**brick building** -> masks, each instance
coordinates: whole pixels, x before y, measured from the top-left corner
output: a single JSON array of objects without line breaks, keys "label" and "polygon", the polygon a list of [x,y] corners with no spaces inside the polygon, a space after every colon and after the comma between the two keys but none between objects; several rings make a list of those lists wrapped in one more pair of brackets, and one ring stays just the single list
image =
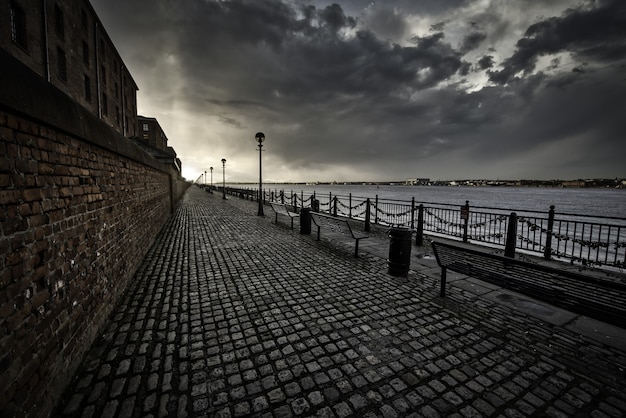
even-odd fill
[{"label": "brick building", "polygon": [[180,173],[181,169],[181,162],[173,148],[168,146],[168,139],[164,131],[156,118],[146,117],[139,115],[137,117],[137,127],[138,137],[133,139],[135,143],[158,160],[172,166]]},{"label": "brick building", "polygon": [[137,86],[88,0],[0,0],[0,46],[46,80],[126,137],[138,136],[136,119],[137,113]]}]

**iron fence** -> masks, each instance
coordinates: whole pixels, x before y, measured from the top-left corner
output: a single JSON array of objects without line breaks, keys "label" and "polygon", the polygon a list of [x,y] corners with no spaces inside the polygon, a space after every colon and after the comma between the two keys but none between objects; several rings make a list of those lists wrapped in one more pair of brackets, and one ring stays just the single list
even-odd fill
[{"label": "iron fence", "polygon": [[[416,232],[416,242],[420,245],[424,233],[496,246],[504,246],[510,254],[517,250],[540,254],[547,259],[558,259],[589,266],[607,266],[621,269],[625,267],[626,249],[626,218],[605,217],[562,213],[557,213],[552,205],[547,212],[527,211],[511,211],[507,209],[487,207],[470,207],[469,202],[457,205],[427,202],[417,203],[414,198],[410,201],[384,199],[327,193],[309,193],[269,189],[263,191],[264,201],[285,203],[296,208],[309,207],[314,210],[361,221],[367,231],[371,225],[410,228]],[[258,199],[257,189],[227,188],[227,193],[253,200]]]}]

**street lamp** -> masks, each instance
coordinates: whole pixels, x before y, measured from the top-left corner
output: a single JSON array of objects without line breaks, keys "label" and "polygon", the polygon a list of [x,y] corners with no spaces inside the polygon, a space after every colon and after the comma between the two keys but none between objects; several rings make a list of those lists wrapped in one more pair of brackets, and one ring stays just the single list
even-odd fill
[{"label": "street lamp", "polygon": [[257,216],[264,216],[263,209],[263,196],[264,198],[262,187],[262,150],[263,142],[265,139],[265,135],[261,132],[257,132],[254,138],[258,141],[259,151],[259,184],[258,207],[258,211]]},{"label": "street lamp", "polygon": [[210,167],[210,192],[212,195],[213,183],[213,179],[212,175],[213,171],[213,167]]},{"label": "street lamp", "polygon": [[226,159],[223,158],[221,161],[223,165],[223,197],[224,201],[226,199],[225,184],[225,167]]},{"label": "street lamp", "polygon": [[204,174],[204,186],[206,186],[206,179],[207,181],[206,177],[206,173],[207,173],[205,169]]}]

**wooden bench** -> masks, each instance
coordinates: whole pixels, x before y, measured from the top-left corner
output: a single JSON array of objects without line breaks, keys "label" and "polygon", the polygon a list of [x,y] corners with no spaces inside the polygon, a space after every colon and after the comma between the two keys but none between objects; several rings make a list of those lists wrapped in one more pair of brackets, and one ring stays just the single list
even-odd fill
[{"label": "wooden bench", "polygon": [[369,238],[368,235],[354,231],[347,220],[318,212],[310,212],[311,219],[317,228],[317,240],[320,241],[320,232],[321,228],[324,228],[334,232],[338,232],[351,237],[355,240],[355,249],[354,256],[358,257],[359,240]]},{"label": "wooden bench", "polygon": [[294,218],[299,216],[299,214],[298,213],[289,211],[286,205],[278,203],[273,203],[272,201],[271,206],[275,213],[275,223],[277,224],[278,220],[278,216],[279,214],[284,215],[290,218],[291,222],[291,229],[293,229],[293,220]]},{"label": "wooden bench", "polygon": [[440,296],[445,298],[446,270],[450,270],[473,277],[528,295],[556,306],[626,328],[626,283],[611,279],[581,274],[576,272],[528,262],[487,252],[459,243],[446,243],[433,241],[432,247],[438,263],[441,268],[441,279]]}]

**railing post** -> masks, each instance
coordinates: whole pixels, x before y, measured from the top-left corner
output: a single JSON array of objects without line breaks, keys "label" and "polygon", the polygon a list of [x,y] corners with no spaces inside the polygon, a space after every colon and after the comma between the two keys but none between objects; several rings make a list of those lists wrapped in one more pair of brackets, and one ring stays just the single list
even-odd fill
[{"label": "railing post", "polygon": [[461,217],[464,221],[463,226],[463,242],[467,242],[468,240],[468,233],[469,211],[469,201],[466,201],[465,205],[461,208]]},{"label": "railing post", "polygon": [[333,200],[333,215],[336,216],[337,216],[337,196],[335,196]]},{"label": "railing post", "polygon": [[371,205],[370,198],[366,198],[366,204],[365,219],[364,228],[365,232],[369,232],[370,230],[370,223],[371,209]]},{"label": "railing post", "polygon": [[353,194],[349,193],[349,212],[348,216],[351,220],[352,216],[352,195]]},{"label": "railing post", "polygon": [[329,200],[328,202],[329,206],[328,213],[331,214],[332,214],[332,192],[329,192]]},{"label": "railing post", "polygon": [[414,220],[415,222],[415,199],[416,198],[412,197],[411,206],[411,220],[410,227],[411,229],[415,229]]},{"label": "railing post", "polygon": [[311,207],[313,211],[319,211],[319,208],[317,208],[317,210],[313,207],[314,205],[315,200],[316,202],[316,193],[314,190],[313,193],[311,201]]},{"label": "railing post", "polygon": [[375,209],[374,224],[378,224],[378,195],[376,195],[375,198]]},{"label": "railing post", "polygon": [[419,207],[418,216],[418,222],[416,236],[416,245],[418,246],[422,246],[423,244],[423,223],[424,205],[420,203]]},{"label": "railing post", "polygon": [[281,195],[281,203],[284,204],[285,202],[285,192],[283,188]]},{"label": "railing post", "polygon": [[517,238],[517,216],[515,212],[512,212],[509,217],[507,229],[506,244],[504,254],[504,256],[514,258],[515,256],[515,250]]},{"label": "railing post", "polygon": [[546,240],[544,252],[544,258],[550,260],[552,251],[551,248],[551,244],[554,225],[555,210],[555,206],[551,204],[548,216],[548,224],[546,234]]}]

